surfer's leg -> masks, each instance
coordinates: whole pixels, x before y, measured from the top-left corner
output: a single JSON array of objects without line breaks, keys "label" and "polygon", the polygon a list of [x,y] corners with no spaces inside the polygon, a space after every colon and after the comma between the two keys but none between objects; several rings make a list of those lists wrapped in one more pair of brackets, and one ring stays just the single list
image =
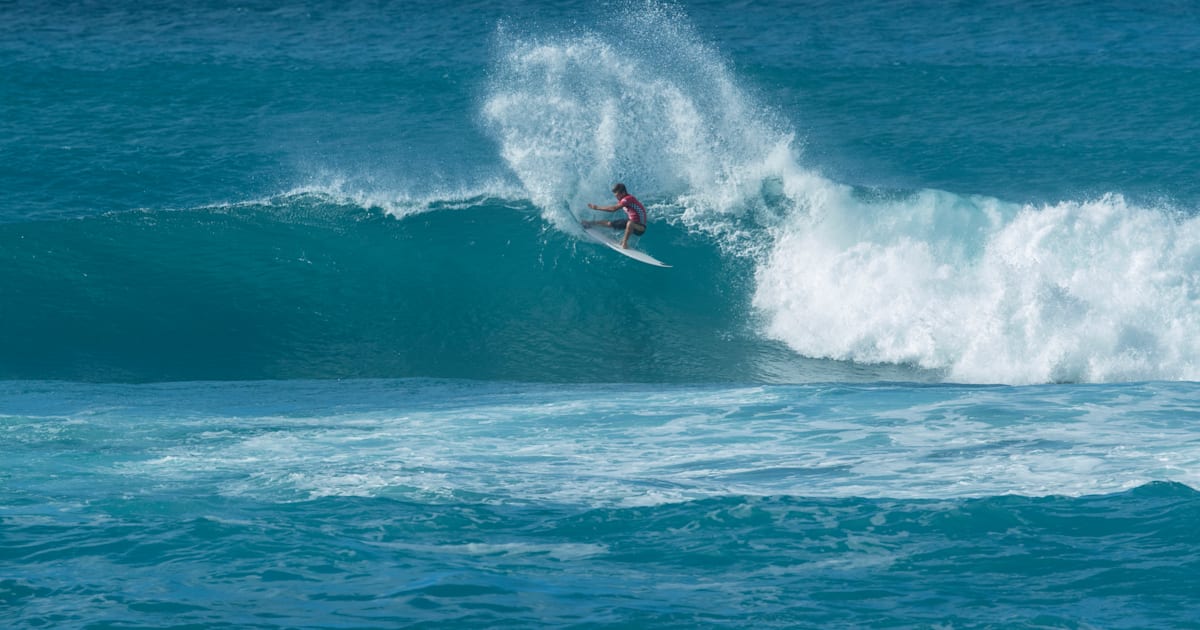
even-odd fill
[{"label": "surfer's leg", "polygon": [[640,236],[645,233],[645,225],[631,221],[626,224],[624,237],[622,241],[622,247],[628,250],[628,242],[631,235],[636,235]]}]

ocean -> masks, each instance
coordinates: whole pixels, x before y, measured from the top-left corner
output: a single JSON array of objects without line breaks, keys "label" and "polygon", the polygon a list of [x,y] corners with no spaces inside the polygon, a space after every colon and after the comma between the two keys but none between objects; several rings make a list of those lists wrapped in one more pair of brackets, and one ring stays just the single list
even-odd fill
[{"label": "ocean", "polygon": [[[0,626],[16,628],[1200,628],[1200,333],[1200,5],[1190,2],[551,2],[80,2],[10,0],[0,7]],[[578,220],[604,218],[586,204],[610,204],[618,180],[648,207],[649,227],[637,246],[673,268],[643,266],[583,237]]]}]

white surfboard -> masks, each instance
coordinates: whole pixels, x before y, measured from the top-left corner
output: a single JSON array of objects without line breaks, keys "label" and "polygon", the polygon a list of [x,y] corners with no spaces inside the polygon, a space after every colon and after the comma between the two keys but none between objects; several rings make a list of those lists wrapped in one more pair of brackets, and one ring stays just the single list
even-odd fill
[{"label": "white surfboard", "polygon": [[618,240],[614,239],[610,234],[614,233],[611,228],[599,226],[583,227],[583,233],[596,242],[606,245],[612,249],[626,256],[643,263],[664,268],[670,268],[671,265],[666,264],[639,250],[622,248]]}]

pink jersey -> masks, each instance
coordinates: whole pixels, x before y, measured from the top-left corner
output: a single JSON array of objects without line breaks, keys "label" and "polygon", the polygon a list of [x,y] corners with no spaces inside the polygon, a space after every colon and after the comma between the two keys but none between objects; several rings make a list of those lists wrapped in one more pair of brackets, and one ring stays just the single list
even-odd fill
[{"label": "pink jersey", "polygon": [[643,205],[632,195],[627,195],[619,200],[619,204],[625,211],[630,221],[644,225],[646,225],[646,220],[647,214]]}]

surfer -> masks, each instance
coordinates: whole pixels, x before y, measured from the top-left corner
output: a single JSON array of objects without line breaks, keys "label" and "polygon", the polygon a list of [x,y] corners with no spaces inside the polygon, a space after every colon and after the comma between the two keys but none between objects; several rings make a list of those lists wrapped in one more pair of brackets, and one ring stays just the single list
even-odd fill
[{"label": "surfer", "polygon": [[588,208],[595,210],[607,212],[625,211],[627,218],[608,221],[583,221],[583,227],[589,227],[597,225],[625,231],[621,244],[621,248],[628,249],[628,240],[632,234],[641,235],[645,233],[647,213],[644,207],[633,195],[629,194],[624,184],[619,182],[613,185],[612,191],[618,201],[616,205],[606,206],[599,206],[589,203]]}]

